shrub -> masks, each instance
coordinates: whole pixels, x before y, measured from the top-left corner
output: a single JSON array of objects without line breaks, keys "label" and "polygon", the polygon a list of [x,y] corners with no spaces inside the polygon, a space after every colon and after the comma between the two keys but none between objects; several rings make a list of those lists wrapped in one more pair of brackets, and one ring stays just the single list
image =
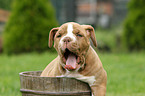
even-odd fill
[{"label": "shrub", "polygon": [[116,41],[115,33],[112,29],[108,30],[99,29],[97,30],[96,31],[96,35],[97,43],[97,47],[99,50],[100,51],[104,52],[105,51],[109,52],[113,52],[113,51],[116,46],[116,44],[115,39]]},{"label": "shrub", "polygon": [[15,1],[13,0],[0,0],[0,8],[7,10],[11,10],[11,5],[12,1]]},{"label": "shrub", "polygon": [[4,52],[9,53],[16,53],[25,52],[36,51],[40,51],[40,52],[48,49],[48,33],[50,29],[58,25],[54,14],[54,10],[49,0],[15,0],[12,11],[11,15],[5,29],[4,34]]},{"label": "shrub", "polygon": [[128,17],[126,18],[124,26],[123,41],[125,45],[126,45],[129,50],[140,50],[145,49],[145,11],[144,13],[145,9],[145,0],[131,0],[128,7],[129,9]]}]

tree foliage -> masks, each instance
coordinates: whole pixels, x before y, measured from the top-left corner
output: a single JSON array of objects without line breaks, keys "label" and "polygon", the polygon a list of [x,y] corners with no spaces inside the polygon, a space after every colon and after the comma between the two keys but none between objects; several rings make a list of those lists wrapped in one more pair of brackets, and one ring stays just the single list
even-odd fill
[{"label": "tree foliage", "polygon": [[48,49],[48,34],[50,29],[56,26],[57,26],[57,22],[55,16],[54,10],[49,0],[15,0],[13,6],[12,6],[13,8],[8,22],[5,28],[4,35],[4,51],[7,53],[18,53],[22,52],[39,51],[43,51]]},{"label": "tree foliage", "polygon": [[130,51],[131,50],[140,50],[145,49],[145,0],[131,0],[129,3],[128,9],[129,9],[128,17],[126,18],[124,26],[124,33],[123,35],[124,43]]},{"label": "tree foliage", "polygon": [[12,1],[15,1],[13,0],[0,0],[0,7],[1,9],[10,10],[11,9],[11,5]]}]

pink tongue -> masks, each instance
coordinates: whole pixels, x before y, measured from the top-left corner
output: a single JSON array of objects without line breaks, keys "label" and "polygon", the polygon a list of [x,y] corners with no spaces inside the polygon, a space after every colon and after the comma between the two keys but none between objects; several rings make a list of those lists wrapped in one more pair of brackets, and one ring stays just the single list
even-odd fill
[{"label": "pink tongue", "polygon": [[73,68],[71,69],[76,69],[77,65],[76,64],[76,56],[73,54],[69,54],[69,55],[66,61],[66,66],[70,66],[71,68],[69,69]]}]

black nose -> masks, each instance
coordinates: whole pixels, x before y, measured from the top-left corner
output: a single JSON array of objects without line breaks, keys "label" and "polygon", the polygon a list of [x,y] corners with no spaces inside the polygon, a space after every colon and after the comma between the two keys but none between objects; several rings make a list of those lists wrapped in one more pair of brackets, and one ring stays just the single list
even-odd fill
[{"label": "black nose", "polygon": [[63,39],[64,43],[68,43],[72,41],[70,37],[66,37]]}]

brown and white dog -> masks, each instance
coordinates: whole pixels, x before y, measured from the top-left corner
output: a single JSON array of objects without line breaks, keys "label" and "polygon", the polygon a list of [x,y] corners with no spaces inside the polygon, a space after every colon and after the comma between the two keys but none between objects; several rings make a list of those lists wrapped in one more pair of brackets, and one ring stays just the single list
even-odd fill
[{"label": "brown and white dog", "polygon": [[54,40],[54,46],[58,53],[58,55],[44,70],[41,75],[41,76],[46,77],[55,77],[59,76],[68,77],[73,77],[79,80],[86,82],[90,85],[93,94],[91,95],[93,96],[105,96],[106,92],[107,75],[105,70],[104,70],[101,62],[97,54],[94,50],[90,45],[90,43],[89,39],[90,37],[95,47],[97,46],[97,44],[94,29],[92,26],[88,25],[79,25],[78,23],[70,22],[68,23],[66,23],[61,26],[57,28],[54,28],[50,31],[49,36],[49,47],[52,47]]}]

